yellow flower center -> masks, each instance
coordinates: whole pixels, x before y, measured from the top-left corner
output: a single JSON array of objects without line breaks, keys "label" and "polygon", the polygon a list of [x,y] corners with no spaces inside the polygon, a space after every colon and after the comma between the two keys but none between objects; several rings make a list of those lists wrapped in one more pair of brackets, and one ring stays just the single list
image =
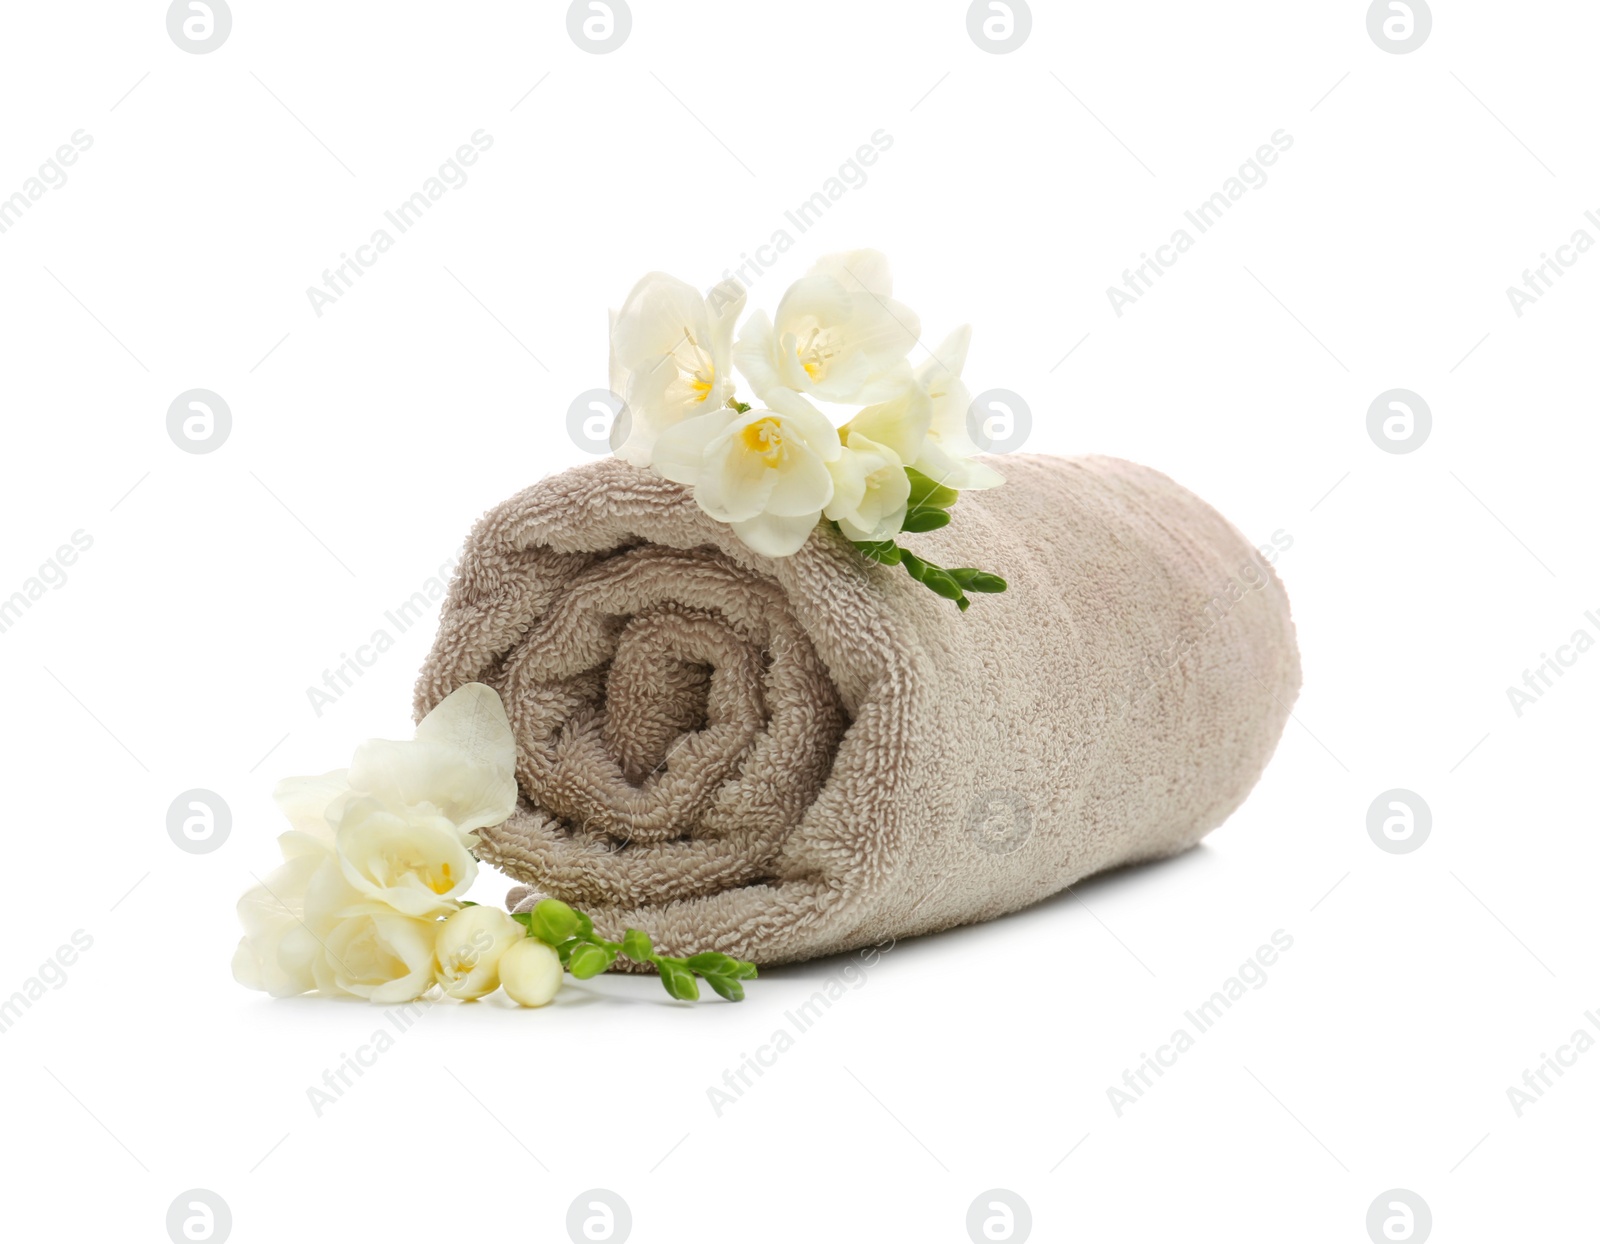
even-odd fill
[{"label": "yellow flower center", "polygon": [[710,355],[700,344],[686,326],[683,331],[683,341],[676,344],[670,354],[682,380],[686,380],[697,401],[705,401],[715,385],[715,365]]},{"label": "yellow flower center", "polygon": [[782,457],[784,445],[781,428],[775,419],[768,418],[746,425],[741,434],[741,440],[747,449],[761,457],[768,466],[775,466]]}]

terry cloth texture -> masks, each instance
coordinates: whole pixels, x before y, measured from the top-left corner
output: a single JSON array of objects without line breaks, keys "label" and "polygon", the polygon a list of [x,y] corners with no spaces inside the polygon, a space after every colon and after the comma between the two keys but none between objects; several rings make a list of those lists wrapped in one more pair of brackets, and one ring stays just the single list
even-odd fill
[{"label": "terry cloth texture", "polygon": [[541,893],[578,905],[608,938],[638,926],[671,955],[716,950],[771,965],[992,918],[1038,901],[1097,871],[1186,850],[1238,808],[1272,755],[1301,682],[1287,596],[1263,557],[1216,511],[1160,473],[1122,460],[1012,455],[993,460],[1008,478],[1002,488],[962,494],[949,527],[905,541],[929,561],[994,571],[1010,581],[1004,595],[976,596],[965,614],[896,568],[871,564],[825,523],[792,558],[763,558],[698,508],[688,489],[610,458],[570,470],[529,488],[485,514],[469,537],[414,697],[418,719],[456,687],[477,679],[499,690],[517,741],[520,806],[506,824],[480,832],[479,856],[532,887],[511,895],[524,909]]}]

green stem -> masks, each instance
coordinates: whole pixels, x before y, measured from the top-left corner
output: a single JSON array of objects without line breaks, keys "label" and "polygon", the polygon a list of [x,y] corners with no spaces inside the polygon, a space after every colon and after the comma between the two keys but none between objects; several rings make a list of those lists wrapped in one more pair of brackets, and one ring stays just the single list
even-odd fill
[{"label": "green stem", "polygon": [[566,968],[576,979],[588,979],[609,969],[619,956],[656,967],[667,993],[678,1000],[693,1001],[700,997],[696,976],[705,980],[715,992],[731,1002],[744,999],[743,981],[757,978],[757,965],[717,952],[705,952],[685,957],[666,956],[655,951],[648,935],[637,929],[628,929],[621,942],[613,942],[595,935],[591,918],[556,899],[544,899],[530,912],[515,915],[531,935],[554,948]]}]

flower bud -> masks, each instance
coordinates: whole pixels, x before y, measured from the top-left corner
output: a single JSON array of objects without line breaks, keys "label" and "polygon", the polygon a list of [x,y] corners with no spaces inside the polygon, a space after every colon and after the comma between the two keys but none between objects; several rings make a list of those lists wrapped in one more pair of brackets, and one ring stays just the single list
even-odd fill
[{"label": "flower bud", "polygon": [[475,904],[458,910],[439,926],[435,946],[437,979],[447,995],[462,1000],[475,1000],[492,992],[499,986],[499,963],[504,952],[519,940],[525,940],[522,927],[501,909]]},{"label": "flower bud", "polygon": [[563,969],[558,955],[547,945],[537,939],[525,937],[504,951],[499,962],[500,982],[506,993],[519,1005],[531,1007],[543,1006],[552,1000],[562,985]]}]

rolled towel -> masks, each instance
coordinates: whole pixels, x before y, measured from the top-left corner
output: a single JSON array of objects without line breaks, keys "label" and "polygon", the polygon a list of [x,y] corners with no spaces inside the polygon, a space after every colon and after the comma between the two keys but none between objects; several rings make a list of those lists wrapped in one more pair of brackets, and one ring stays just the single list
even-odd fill
[{"label": "rolled towel", "polygon": [[1011,586],[961,612],[895,567],[875,565],[824,524],[793,557],[763,558],[700,510],[688,489],[609,458],[537,483],[485,514],[469,537],[414,697],[418,719],[458,685],[479,680],[499,690],[518,742],[519,808],[505,824],[480,832],[479,856],[530,886],[513,898],[559,897],[589,913],[605,937],[640,927],[669,955],[715,949],[763,964],[798,960],[995,917],[1038,901],[1095,872],[1186,850],[1240,806],[1275,748],[1301,680],[1287,598],[1267,559],[1210,507],[1157,471],[1107,457],[1068,459],[1011,454],[998,461],[1008,480],[993,491],[963,493],[949,527],[905,540],[934,563],[994,571]]}]

